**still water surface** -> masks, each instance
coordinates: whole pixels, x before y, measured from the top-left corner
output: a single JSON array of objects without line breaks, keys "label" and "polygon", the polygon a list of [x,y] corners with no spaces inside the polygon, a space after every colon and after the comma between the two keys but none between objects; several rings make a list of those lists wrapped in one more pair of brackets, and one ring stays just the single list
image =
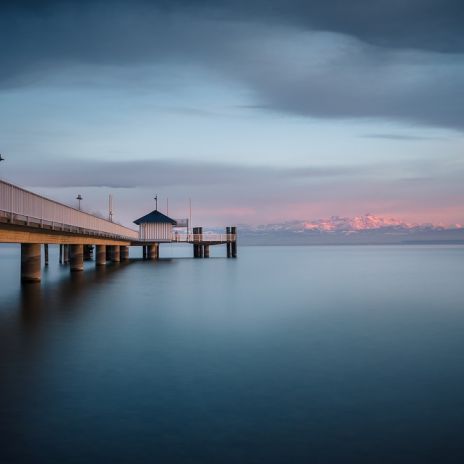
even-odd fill
[{"label": "still water surface", "polygon": [[68,268],[58,265],[56,251],[51,247],[51,262],[40,284],[19,285],[19,257],[17,248],[0,247],[0,463],[358,463],[464,463],[464,247],[404,246],[400,247],[240,247],[238,259],[134,261],[97,270],[88,262],[85,272],[70,276]]}]

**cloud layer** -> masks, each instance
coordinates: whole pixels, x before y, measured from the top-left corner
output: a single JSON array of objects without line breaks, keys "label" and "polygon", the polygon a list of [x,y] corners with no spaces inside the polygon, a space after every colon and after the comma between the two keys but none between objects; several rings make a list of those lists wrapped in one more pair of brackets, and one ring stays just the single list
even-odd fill
[{"label": "cloud layer", "polygon": [[[51,0],[42,2],[22,1],[0,4],[0,149],[9,160],[4,165],[18,182],[66,201],[80,191],[90,203],[104,211],[107,192],[116,190],[128,212],[124,222],[149,210],[154,192],[183,202],[192,195],[201,221],[268,222],[275,220],[361,214],[369,211],[419,221],[450,219],[462,223],[463,167],[460,160],[464,126],[464,8],[458,0],[311,0],[246,0],[93,1]],[[211,160],[236,160],[229,165]]]},{"label": "cloud layer", "polygon": [[294,0],[289,2],[264,1],[232,2],[137,2],[125,3],[103,2],[42,2],[41,7],[4,7],[0,15],[0,42],[3,49],[0,84],[4,88],[29,85],[79,65],[92,66],[96,75],[101,68],[112,66],[114,75],[133,80],[133,74],[123,74],[126,68],[144,67],[144,77],[136,85],[149,88],[167,68],[174,67],[188,79],[192,65],[227,82],[238,83],[248,90],[251,106],[273,111],[320,118],[381,119],[464,130],[464,35],[458,25],[462,24],[464,7],[455,1],[442,2],[427,0],[360,2],[321,1],[303,2]]},{"label": "cloud layer", "polygon": [[189,197],[194,201],[197,219],[203,224],[210,225],[231,221],[255,224],[282,220],[316,218],[327,214],[356,215],[359,211],[391,215],[420,222],[434,221],[441,222],[449,215],[458,213],[464,193],[462,182],[464,167],[462,162],[449,159],[446,165],[441,161],[400,164],[345,166],[274,168],[266,166],[249,166],[233,164],[159,160],[116,162],[70,160],[53,165],[32,163],[21,171],[21,184],[66,202],[73,200],[78,192],[84,195],[86,205],[92,205],[102,214],[106,209],[106,192],[114,192],[120,205],[119,219],[129,225],[134,216],[144,214],[153,207],[153,195],[158,194],[162,198],[170,197],[172,209],[176,204],[183,206],[177,215],[185,215],[185,206]]}]

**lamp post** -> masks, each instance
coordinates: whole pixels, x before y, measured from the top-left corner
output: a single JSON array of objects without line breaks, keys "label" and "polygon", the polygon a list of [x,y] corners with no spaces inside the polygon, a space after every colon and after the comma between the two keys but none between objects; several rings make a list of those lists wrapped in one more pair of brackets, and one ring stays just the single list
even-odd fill
[{"label": "lamp post", "polygon": [[78,201],[78,208],[80,212],[81,210],[81,201],[83,198],[79,193],[78,196],[76,198]]},{"label": "lamp post", "polygon": [[154,197],[155,203],[155,210],[157,211],[158,200],[158,196],[157,195]]}]

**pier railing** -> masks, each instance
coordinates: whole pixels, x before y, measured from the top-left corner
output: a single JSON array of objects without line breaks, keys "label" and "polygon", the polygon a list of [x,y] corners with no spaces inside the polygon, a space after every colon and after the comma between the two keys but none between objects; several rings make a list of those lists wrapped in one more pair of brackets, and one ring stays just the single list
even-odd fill
[{"label": "pier railing", "polygon": [[232,242],[236,240],[236,234],[216,234],[212,233],[192,234],[178,234],[174,233],[172,237],[172,241],[177,242],[186,242],[190,243],[195,242]]},{"label": "pier railing", "polygon": [[[166,240],[169,242],[188,243],[223,243],[232,242],[236,241],[236,234],[221,234],[209,233],[195,234],[191,233],[187,234],[173,233],[170,239]],[[150,243],[160,241],[167,241],[165,240],[157,240],[153,238],[143,239],[140,238],[136,241]]]},{"label": "pier railing", "polygon": [[76,233],[109,236],[129,239],[133,240],[138,238],[138,232],[118,224],[114,223],[31,192],[7,182],[0,180],[0,215],[12,223],[22,222],[26,224],[49,229]]}]

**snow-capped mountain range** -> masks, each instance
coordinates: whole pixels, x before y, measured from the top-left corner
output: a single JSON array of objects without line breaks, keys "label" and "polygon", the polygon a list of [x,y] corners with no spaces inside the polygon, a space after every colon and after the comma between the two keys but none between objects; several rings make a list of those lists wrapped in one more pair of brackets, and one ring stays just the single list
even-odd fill
[{"label": "snow-capped mountain range", "polygon": [[425,242],[430,241],[459,242],[464,241],[464,227],[459,224],[448,227],[441,224],[421,223],[411,223],[392,218],[387,218],[370,214],[353,217],[333,216],[327,219],[307,220],[299,220],[255,226],[239,225],[239,234],[247,241],[251,243],[284,243],[288,244],[309,243],[399,243],[413,241]]},{"label": "snow-capped mountain range", "polygon": [[[272,224],[260,225],[255,227],[249,226],[241,226],[247,230],[262,231],[284,231],[303,232],[307,231],[324,232],[341,232],[350,233],[367,230],[386,229],[403,229],[407,230],[416,229],[429,229],[441,230],[447,228],[442,225],[434,225],[430,223],[423,224],[413,223],[409,223],[393,218],[385,218],[368,213],[362,216],[348,217],[333,216],[327,219],[307,220],[298,220]],[[452,228],[461,228],[461,225],[456,225]]]}]

